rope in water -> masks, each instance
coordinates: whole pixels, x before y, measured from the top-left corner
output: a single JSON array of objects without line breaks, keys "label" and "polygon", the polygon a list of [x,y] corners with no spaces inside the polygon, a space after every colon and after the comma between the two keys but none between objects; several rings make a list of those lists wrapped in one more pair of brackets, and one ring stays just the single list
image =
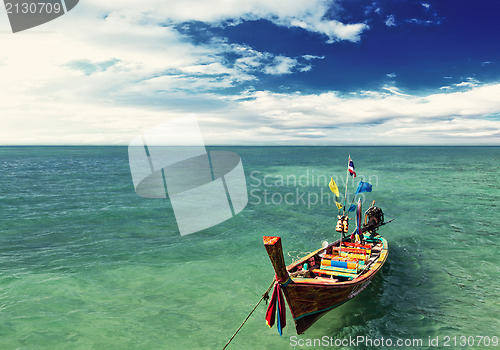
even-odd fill
[{"label": "rope in water", "polygon": [[269,287],[266,291],[262,296],[258,303],[255,306],[243,322],[235,332],[226,344],[222,350],[226,349],[227,347],[246,322],[258,306],[261,302],[262,300],[266,299],[266,302],[269,298],[269,292],[273,286],[275,282],[274,278],[273,281]]}]

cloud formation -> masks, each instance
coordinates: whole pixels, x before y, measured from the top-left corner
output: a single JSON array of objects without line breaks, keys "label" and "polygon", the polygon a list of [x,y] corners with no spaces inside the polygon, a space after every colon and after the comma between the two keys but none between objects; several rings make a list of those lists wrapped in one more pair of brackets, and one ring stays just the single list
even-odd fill
[{"label": "cloud formation", "polygon": [[[344,40],[356,42],[360,40],[360,34],[370,27],[364,23],[343,23],[335,19],[328,18],[334,1],[328,0],[278,0],[274,1],[262,0],[187,0],[183,1],[169,0],[164,1],[156,0],[150,0],[146,2],[109,0],[105,2],[90,0],[85,3],[94,12],[100,12],[102,16],[117,15],[151,23],[164,24],[182,23],[193,21],[198,21],[215,25],[233,25],[245,20],[265,19],[277,25],[287,27],[297,27],[326,36],[329,42]],[[127,9],[120,11],[115,9]]]},{"label": "cloud formation", "polygon": [[395,26],[396,26],[395,18],[394,15],[389,15],[388,17],[387,15],[385,22],[386,26],[390,27]]},{"label": "cloud formation", "polygon": [[381,138],[390,137],[390,143],[399,144],[406,144],[417,135],[424,136],[426,140],[436,143],[442,136],[460,138],[460,142],[470,143],[470,138],[484,137],[487,144],[500,136],[500,124],[498,118],[484,119],[484,115],[497,115],[500,111],[500,102],[495,96],[500,93],[500,84],[478,87],[465,92],[458,92],[446,94],[432,94],[425,96],[414,96],[392,92],[384,93],[369,91],[360,92],[348,95],[342,95],[332,92],[314,95],[292,94],[280,94],[263,91],[252,94],[252,99],[243,101],[238,104],[247,113],[267,120],[267,125],[272,125],[274,130],[286,130],[285,134],[299,139],[302,130],[326,137],[330,136],[336,139],[328,138],[328,142],[336,142],[345,143],[344,133],[358,131],[359,142],[364,144],[363,135]]},{"label": "cloud formation", "polygon": [[[415,94],[398,88],[396,82],[387,83],[387,78],[394,79],[400,75],[392,72],[381,78],[382,85],[359,91],[341,92],[327,90],[319,93],[293,92],[281,93],[251,87],[263,78],[284,78],[314,70],[314,63],[326,57],[312,54],[291,57],[258,50],[242,43],[237,44],[215,37],[197,44],[189,36],[178,31],[176,26],[189,21],[203,21],[215,26],[226,26],[239,21],[263,18],[283,27],[298,27],[323,36],[332,43],[342,40],[357,42],[369,27],[363,23],[344,24],[336,20],[328,1],[280,1],[167,1],[151,0],[147,2],[88,0],[77,7],[72,13],[41,28],[18,35],[0,34],[0,96],[1,144],[127,144],[138,132],[175,117],[192,113],[197,113],[207,142],[213,144],[461,144],[499,144],[500,84],[486,85],[474,77],[442,87],[439,93]],[[5,20],[0,26],[6,28]]]}]

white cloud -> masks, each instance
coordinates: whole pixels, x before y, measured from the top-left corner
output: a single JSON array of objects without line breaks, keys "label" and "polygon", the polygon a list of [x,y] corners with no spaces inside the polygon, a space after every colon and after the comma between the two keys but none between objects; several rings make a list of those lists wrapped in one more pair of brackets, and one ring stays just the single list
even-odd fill
[{"label": "white cloud", "polygon": [[132,105],[128,103],[108,106],[105,101],[89,103],[74,100],[44,101],[34,97],[18,100],[16,104],[1,107],[0,114],[9,113],[10,117],[3,125],[1,135],[4,143],[33,143],[64,144],[71,143],[96,144],[125,144],[140,131],[160,123],[170,118],[192,113],[196,104],[204,104],[204,108],[197,112],[207,144],[214,144],[417,144],[421,143],[448,144],[500,144],[500,121],[484,117],[500,113],[500,102],[497,97],[500,92],[500,84],[475,87],[467,91],[419,96],[369,91],[343,95],[333,92],[317,94],[281,94],[264,91],[251,91],[239,96],[225,96],[206,94],[187,95],[170,93],[166,95],[166,99],[190,98],[188,105],[171,108],[152,105]]},{"label": "white cloud", "polygon": [[309,61],[315,59],[325,59],[325,56],[308,55],[304,55],[302,56],[305,60]]},{"label": "white cloud", "polygon": [[400,89],[396,87],[392,86],[391,86],[385,85],[387,86],[383,86],[382,89],[387,91],[395,95],[402,96],[407,96],[409,97],[410,95],[402,93]]},{"label": "white cloud", "polygon": [[[345,24],[325,18],[326,1],[185,1],[103,1],[89,0],[81,3],[66,15],[41,27],[17,35],[9,34],[7,21],[0,22],[0,46],[0,94],[1,144],[127,144],[138,132],[177,116],[197,112],[207,142],[214,144],[293,144],[302,143],[317,144],[362,143],[455,142],[449,135],[454,135],[470,142],[499,144],[499,121],[482,117],[500,112],[500,85],[483,86],[477,81],[465,80],[463,87],[468,91],[428,95],[423,97],[410,96],[393,86],[385,86],[382,91],[365,91],[344,95],[333,92],[317,94],[282,94],[251,90],[240,95],[222,95],[220,91],[240,83],[256,81],[256,71],[271,74],[288,74],[293,71],[308,71],[312,60],[323,58],[315,56],[288,57],[259,51],[244,45],[229,44],[223,40],[213,40],[202,45],[196,45],[169,25],[191,20],[207,21],[215,25],[227,20],[266,18],[279,25],[300,27],[326,36],[330,41],[343,40],[356,41],[367,26],[361,23]],[[232,62],[224,61],[227,53],[236,57]]]},{"label": "white cloud", "polygon": [[[72,73],[67,71],[72,68],[85,74],[98,73],[108,69],[107,78],[124,86],[164,75],[169,76],[163,80],[174,82],[179,78],[178,87],[197,78],[207,83],[206,89],[224,87],[240,82],[254,80],[254,72],[262,71],[272,74],[287,74],[295,67],[297,71],[308,71],[312,65],[299,63],[298,59],[258,52],[248,47],[227,44],[216,40],[206,45],[195,45],[171,27],[175,24],[196,20],[217,24],[232,20],[265,18],[279,25],[291,26],[298,20],[305,29],[325,35],[331,40],[359,40],[359,34],[365,26],[357,24],[345,24],[323,18],[331,2],[322,0],[303,1],[297,0],[283,0],[272,2],[260,0],[246,1],[211,0],[169,1],[150,0],[145,2],[111,0],[106,2],[89,0],[81,3],[67,15],[39,27],[15,36],[2,35],[1,42],[4,55],[0,54],[7,77],[2,75],[4,86],[8,86],[12,76],[17,80],[29,79],[35,86],[41,80],[57,79],[61,77],[60,83]],[[93,86],[97,77],[90,79],[79,79],[78,90]],[[225,53],[240,55],[231,66],[222,61]],[[104,68],[101,64],[117,60],[113,69]],[[41,53],[37,60],[33,62],[30,50]],[[106,83],[97,90],[105,91],[104,87],[112,88],[112,83]],[[207,75],[224,75],[221,81]],[[6,15],[1,29],[8,29]],[[302,60],[310,60],[315,57],[306,55]]]},{"label": "white cloud", "polygon": [[359,42],[361,33],[370,27],[366,24],[362,23],[350,24],[344,24],[338,21],[334,20],[325,21],[314,16],[310,18],[308,22],[291,22],[292,25],[300,27],[310,31],[325,34],[329,38],[327,42],[332,43],[341,40],[345,40],[355,42]]},{"label": "white cloud", "polygon": [[288,74],[292,73],[292,69],[298,64],[297,60],[288,57],[282,56],[278,56],[274,58],[274,60],[273,64],[268,66],[264,69],[265,73],[273,75],[279,75]]},{"label": "white cloud", "polygon": [[[440,89],[446,91],[450,91],[457,90],[457,88],[465,89],[475,87],[480,85],[480,81],[474,78],[470,77],[469,77],[465,79],[467,80],[459,83],[452,84],[451,86],[444,86],[440,87]],[[450,78],[451,80],[451,77],[444,77],[446,78]]]},{"label": "white cloud", "polygon": [[412,18],[408,20],[407,21],[407,22],[422,25],[429,25],[434,24],[434,21],[430,20],[424,20],[416,18]]},{"label": "white cloud", "polygon": [[[403,94],[368,92],[354,94],[348,97],[331,92],[314,95],[292,94],[279,94],[263,91],[252,93],[253,99],[247,99],[238,103],[242,115],[252,115],[261,123],[272,126],[274,130],[281,130],[280,137],[269,135],[258,140],[266,139],[281,143],[285,140],[296,143],[299,138],[305,143],[322,144],[344,144],[355,137],[355,131],[361,132],[357,139],[357,143],[402,144],[425,142],[432,143],[459,143],[500,144],[500,121],[483,117],[500,112],[500,101],[494,97],[500,92],[500,84],[477,87],[466,92],[459,92],[448,94],[433,94],[422,97]],[[300,136],[303,131],[319,137],[313,140]]]},{"label": "white cloud", "polygon": [[388,17],[387,15],[385,22],[386,26],[390,27],[392,26],[396,26],[395,18],[394,15],[389,15]]},{"label": "white cloud", "polygon": [[[187,0],[183,1],[171,0],[151,0],[139,2],[128,0],[123,1],[113,0],[104,1],[88,0],[85,4],[95,12],[100,12],[104,16],[109,14],[129,17],[153,23],[180,23],[190,21],[199,21],[219,25],[224,24],[228,21],[237,22],[243,20],[266,19],[280,26],[291,27],[298,27],[327,36],[330,43],[341,40],[359,41],[361,33],[370,28],[364,23],[351,23],[345,24],[338,21],[325,18],[332,6],[332,0],[277,0],[273,1],[263,0]],[[119,11],[115,9],[128,9]]]}]

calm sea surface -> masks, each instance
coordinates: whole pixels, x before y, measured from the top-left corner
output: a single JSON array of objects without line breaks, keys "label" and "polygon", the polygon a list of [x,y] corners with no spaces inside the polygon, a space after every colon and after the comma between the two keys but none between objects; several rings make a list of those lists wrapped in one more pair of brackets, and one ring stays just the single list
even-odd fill
[{"label": "calm sea surface", "polygon": [[[384,211],[386,219],[396,219],[380,230],[389,243],[389,258],[382,270],[363,293],[325,316],[303,335],[296,337],[290,313],[283,337],[264,323],[265,304],[261,304],[227,349],[266,349],[339,348],[320,346],[299,346],[321,338],[346,339],[362,336],[373,340],[422,339],[424,348],[429,348],[429,339],[438,339],[438,348],[454,348],[454,336],[458,348],[489,348],[475,338],[474,346],[459,346],[460,337],[500,337],[500,257],[500,147],[211,147],[236,152],[241,156],[247,179],[250,203],[239,215],[210,229],[180,237],[169,199],[146,199],[136,195],[131,178],[126,147],[0,147],[0,349],[221,349],[260,298],[271,282],[274,272],[262,243],[262,235],[282,236],[286,262],[318,248],[322,242],[338,239],[334,230],[337,211],[327,185],[333,174],[342,193],[345,187],[347,156],[352,155],[358,174],[355,183],[349,180],[348,193],[353,194],[361,177],[373,185],[373,192],[363,195],[365,208],[373,199]],[[351,344],[344,349],[365,349],[367,344]]]}]

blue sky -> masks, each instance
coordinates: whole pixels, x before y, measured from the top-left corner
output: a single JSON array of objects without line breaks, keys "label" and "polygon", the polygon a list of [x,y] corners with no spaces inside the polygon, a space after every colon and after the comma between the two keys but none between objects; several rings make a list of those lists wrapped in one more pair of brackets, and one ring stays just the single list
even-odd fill
[{"label": "blue sky", "polygon": [[78,4],[71,12],[47,24],[12,35],[6,14],[0,12],[0,96],[1,144],[128,144],[133,137],[151,127],[183,115],[196,115],[207,144],[334,145],[368,144],[383,145],[500,145],[500,49],[496,37],[500,32],[499,3],[493,0],[481,1],[457,0],[422,1],[388,0],[371,1],[277,0],[271,3],[263,0],[107,1],[87,0]]}]

